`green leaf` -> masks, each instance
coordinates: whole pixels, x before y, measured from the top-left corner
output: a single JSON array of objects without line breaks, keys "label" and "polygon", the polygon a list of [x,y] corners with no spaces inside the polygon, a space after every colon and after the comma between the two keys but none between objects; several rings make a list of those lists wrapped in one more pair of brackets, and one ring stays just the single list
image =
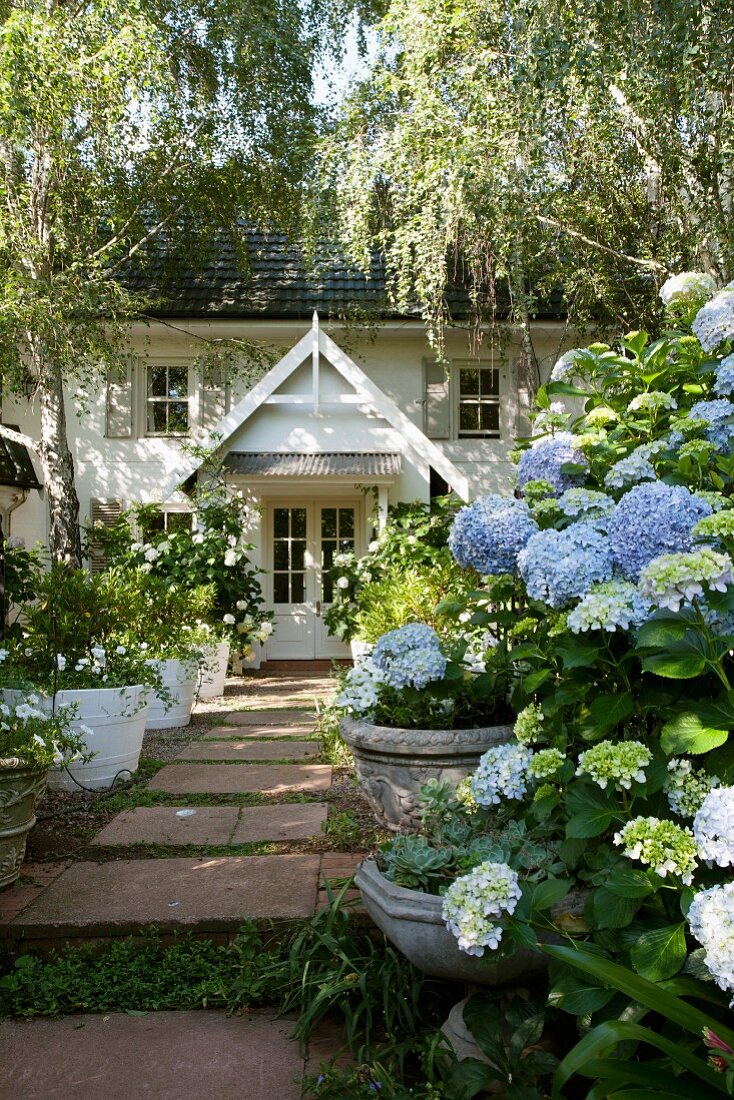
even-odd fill
[{"label": "green leaf", "polygon": [[568,821],[566,827],[566,837],[573,839],[587,839],[601,835],[608,829],[615,816],[615,810],[586,810],[571,817]]},{"label": "green leaf", "polygon": [[[710,1095],[705,1086],[695,1085],[692,1090],[693,1082],[687,1079],[682,1080],[656,1065],[642,1064],[627,1059],[613,1058],[594,1058],[588,1060],[581,1072],[592,1079],[612,1082],[622,1085],[637,1085],[673,1096],[691,1100],[694,1088],[696,1097]],[[645,1091],[644,1096],[650,1096],[649,1091]],[[615,1091],[612,1095],[618,1097],[619,1093]],[[626,1090],[625,1095],[630,1095]]]},{"label": "green leaf", "polygon": [[572,885],[570,880],[549,878],[538,884],[533,895],[532,906],[534,910],[544,910],[549,909],[559,901],[565,897]]},{"label": "green leaf", "polygon": [[692,679],[702,674],[706,668],[706,661],[703,656],[695,652],[689,651],[677,653],[670,651],[665,653],[647,655],[642,660],[642,667],[644,671],[652,672],[659,676],[671,679]]},{"label": "green leaf", "polygon": [[532,694],[550,677],[551,673],[550,669],[542,669],[532,673],[525,677],[522,682],[523,690],[528,694]]},{"label": "green leaf", "polygon": [[548,1004],[573,1015],[585,1016],[598,1010],[607,1005],[614,995],[614,991],[607,988],[595,981],[581,977],[571,970],[561,975],[559,979],[554,983],[548,997]]},{"label": "green leaf", "polygon": [[631,961],[639,974],[650,981],[655,982],[673,977],[684,965],[687,955],[685,936],[685,923],[681,922],[643,933],[631,950]]},{"label": "green leaf", "polygon": [[621,693],[610,693],[597,696],[589,706],[589,712],[592,722],[585,722],[585,726],[592,726],[600,730],[609,730],[631,716],[634,710],[633,696],[629,691]]},{"label": "green leaf", "polygon": [[574,967],[616,989],[670,1020],[680,1025],[699,1038],[703,1028],[713,1026],[718,1036],[734,1049],[734,1030],[719,1021],[714,1024],[709,1016],[653,983],[639,976],[629,969],[600,956],[586,951],[581,945],[573,947],[541,945],[541,949],[558,961]]},{"label": "green leaf", "polygon": [[690,622],[682,618],[654,618],[644,623],[638,631],[635,649],[639,651],[646,648],[665,648],[674,643],[681,641],[690,628]]},{"label": "green leaf", "polygon": [[704,724],[700,715],[695,711],[689,711],[677,716],[665,724],[661,732],[661,748],[669,755],[684,753],[698,754],[707,752],[725,743],[728,738],[728,730],[711,728]]},{"label": "green leaf", "polygon": [[640,907],[640,899],[636,898],[623,897],[613,893],[604,887],[599,887],[594,890],[593,896],[593,904],[594,926],[599,929],[610,929],[623,928],[630,924]]},{"label": "green leaf", "polygon": [[629,898],[642,898],[652,893],[654,888],[645,872],[632,868],[619,867],[615,869],[605,881],[605,888],[617,896]]},{"label": "green leaf", "polygon": [[560,640],[555,648],[555,652],[562,662],[565,669],[592,667],[597,661],[600,651],[600,647],[587,643],[570,640]]},{"label": "green leaf", "polygon": [[557,381],[548,383],[545,388],[546,392],[549,396],[560,396],[587,397],[592,396],[590,392],[561,381]]}]

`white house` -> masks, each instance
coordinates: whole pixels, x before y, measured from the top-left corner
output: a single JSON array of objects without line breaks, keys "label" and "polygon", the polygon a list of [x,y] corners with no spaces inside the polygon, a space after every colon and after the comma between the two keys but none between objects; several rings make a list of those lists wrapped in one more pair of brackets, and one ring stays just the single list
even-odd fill
[{"label": "white house", "polygon": [[[322,576],[337,549],[365,550],[375,524],[391,502],[423,500],[452,488],[462,499],[510,488],[511,465],[506,458],[516,432],[522,429],[523,395],[518,392],[516,365],[520,341],[508,328],[500,351],[471,354],[467,328],[450,328],[445,343],[449,368],[437,364],[419,317],[386,315],[376,325],[361,327],[334,318],[353,306],[372,310],[384,300],[384,277],[378,267],[369,280],[333,260],[318,278],[307,275],[297,253],[280,239],[252,233],[250,240],[250,272],[242,276],[231,254],[167,292],[167,304],[158,316],[130,328],[131,360],[125,376],[109,377],[105,389],[78,419],[69,396],[68,420],[73,446],[79,498],[84,519],[110,519],[134,501],[160,502],[163,524],[178,523],[189,502],[179,487],[198,467],[181,449],[184,442],[206,443],[224,455],[230,480],[254,498],[257,519],[246,537],[255,544],[253,560],[262,567],[265,599],[276,615],[276,629],[266,651],[269,659],[303,659],[344,656],[346,648],[324,630],[322,612],[332,596]],[[203,338],[246,338],[284,349],[279,362],[247,394],[225,385],[204,385],[195,366]],[[19,490],[4,529],[31,544],[46,539],[46,505],[41,491]],[[550,309],[536,321],[532,338],[547,372],[565,345],[566,328],[557,310]],[[33,407],[5,404],[2,418],[32,437],[38,432]]]}]

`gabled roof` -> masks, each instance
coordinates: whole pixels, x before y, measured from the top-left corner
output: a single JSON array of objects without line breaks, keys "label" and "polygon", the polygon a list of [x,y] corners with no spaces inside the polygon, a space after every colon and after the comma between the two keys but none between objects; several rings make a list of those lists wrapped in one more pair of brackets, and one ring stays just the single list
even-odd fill
[{"label": "gabled roof", "polygon": [[[300,247],[282,234],[247,228],[240,248],[224,237],[212,242],[210,252],[195,269],[148,250],[145,269],[125,273],[124,282],[129,288],[158,299],[152,316],[203,318],[309,320],[315,310],[325,319],[362,314],[383,318],[396,317],[421,318],[418,306],[400,315],[389,302],[387,271],[383,259],[373,256],[369,273],[359,271],[339,252],[326,246],[318,248],[311,264]],[[453,317],[466,317],[471,313],[469,295],[458,274],[455,285],[446,292],[447,307]],[[558,318],[564,316],[560,292],[539,308],[538,318]],[[499,302],[499,315],[506,313],[506,303]]]}]

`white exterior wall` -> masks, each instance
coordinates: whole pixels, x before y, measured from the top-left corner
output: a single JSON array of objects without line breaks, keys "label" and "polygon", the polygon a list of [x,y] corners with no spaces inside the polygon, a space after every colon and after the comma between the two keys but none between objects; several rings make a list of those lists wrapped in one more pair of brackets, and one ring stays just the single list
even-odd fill
[{"label": "white exterior wall", "polygon": [[[88,521],[91,498],[118,500],[125,506],[133,501],[155,501],[181,463],[181,440],[160,437],[106,438],[105,388],[78,417],[71,400],[67,402],[68,429],[75,462],[82,523]],[[232,438],[228,450],[317,451],[403,450],[398,432],[379,417],[359,406],[325,406],[316,417],[308,406],[268,406],[255,413]],[[416,321],[382,325],[375,339],[357,338],[352,327],[346,337],[339,325],[324,325],[337,344],[345,343],[347,352],[382,391],[393,400],[417,427],[424,429],[424,361],[433,357],[422,325]],[[501,439],[436,440],[436,444],[470,481],[471,497],[494,491],[509,492],[512,468],[507,458],[515,434],[521,429],[521,407],[514,368],[519,345],[511,338],[504,352]],[[152,363],[168,361],[193,363],[201,345],[178,324],[175,330],[162,325],[136,326],[131,331],[132,349]],[[248,338],[288,349],[309,330],[308,322],[222,322],[190,322],[188,329],[191,334]],[[35,490],[12,517],[12,533],[24,536],[28,545],[47,539],[46,501]],[[402,474],[390,490],[390,501],[429,499],[429,471],[426,463],[404,461]],[[568,342],[569,334],[563,324],[551,323],[537,326],[533,333],[544,376]],[[33,438],[38,438],[38,416],[32,406],[5,401],[2,418]],[[466,331],[448,331],[445,354],[449,359],[470,360]],[[307,363],[279,392],[307,392],[310,384],[310,367]],[[341,393],[350,388],[335,372],[323,367],[323,389]],[[144,389],[137,385],[137,423],[144,423]],[[190,398],[190,420],[195,424],[200,395],[195,391]]]}]

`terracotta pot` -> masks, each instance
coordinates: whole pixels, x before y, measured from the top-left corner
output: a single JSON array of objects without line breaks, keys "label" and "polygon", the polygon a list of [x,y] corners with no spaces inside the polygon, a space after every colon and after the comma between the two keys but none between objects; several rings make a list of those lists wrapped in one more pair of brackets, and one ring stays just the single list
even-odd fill
[{"label": "terracotta pot", "polygon": [[364,721],[345,718],[340,722],[340,732],[352,753],[359,781],[373,809],[392,829],[416,827],[419,823],[416,813],[416,800],[422,786],[431,779],[457,784],[476,769],[480,758],[490,747],[512,741],[514,737],[511,724],[470,729],[432,730],[414,730],[376,726]]}]

